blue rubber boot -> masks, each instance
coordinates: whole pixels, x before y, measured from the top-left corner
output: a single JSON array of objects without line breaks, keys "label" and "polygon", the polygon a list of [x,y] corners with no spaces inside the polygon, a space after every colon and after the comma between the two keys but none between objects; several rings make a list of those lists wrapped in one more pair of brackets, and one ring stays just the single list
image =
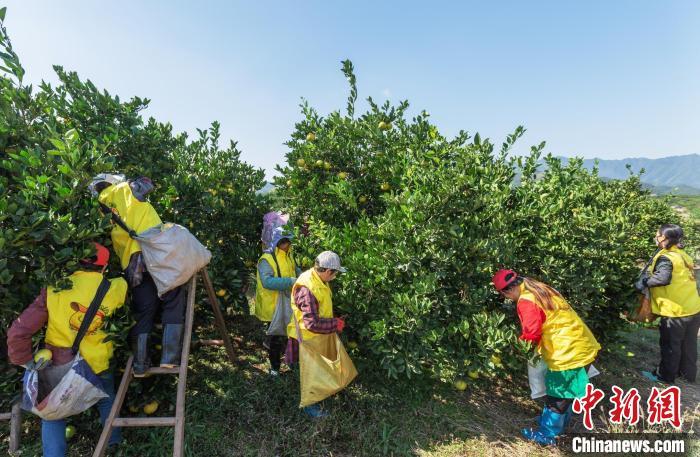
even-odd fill
[{"label": "blue rubber boot", "polygon": [[564,416],[564,426],[562,432],[566,429],[571,420],[573,412],[573,405],[574,404],[570,405]]},{"label": "blue rubber boot", "polygon": [[545,407],[541,417],[538,430],[534,430],[530,428],[522,430],[522,435],[528,440],[533,441],[539,444],[548,446],[549,445],[556,445],[556,437],[562,433],[567,423],[567,414],[559,414]]},{"label": "blue rubber boot", "polygon": [[303,408],[304,413],[310,417],[316,419],[324,418],[329,416],[328,412],[322,410],[318,404],[314,404]]}]

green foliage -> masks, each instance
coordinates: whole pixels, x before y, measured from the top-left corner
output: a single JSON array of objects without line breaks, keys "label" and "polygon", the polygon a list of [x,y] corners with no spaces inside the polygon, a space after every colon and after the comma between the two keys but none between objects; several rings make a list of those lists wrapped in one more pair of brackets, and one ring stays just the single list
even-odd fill
[{"label": "green foliage", "polygon": [[[0,304],[0,338],[4,344],[6,330],[10,323],[33,299],[44,285],[69,286],[64,279],[77,268],[78,260],[91,254],[93,240],[109,245],[109,221],[101,213],[86,187],[92,177],[99,172],[122,172],[130,178],[149,176],[157,187],[148,198],[164,220],[184,224],[213,252],[213,259],[209,269],[215,286],[229,291],[222,299],[229,310],[240,309],[247,302],[241,286],[247,275],[243,262],[256,254],[260,221],[268,206],[267,199],[255,194],[264,184],[264,172],[243,162],[235,142],[224,148],[219,147],[219,124],[214,122],[210,129],[199,130],[199,137],[190,142],[185,134],[173,135],[172,125],[141,117],[149,101],[138,97],[123,101],[60,67],[54,67],[60,81],[55,87],[45,82],[35,87],[22,84],[24,71],[7,35],[2,8],[0,18],[0,55],[2,59],[0,85]],[[6,367],[4,345],[0,353],[0,373],[12,375],[0,388],[2,409],[17,388],[16,370]],[[113,319],[108,329],[118,343],[122,345],[129,322],[123,315]],[[120,274],[115,255],[111,276]]]},{"label": "green foliage", "polygon": [[532,148],[528,157],[512,157],[507,153],[525,130],[520,126],[508,136],[497,153],[491,141],[462,131],[453,140],[442,136],[425,111],[411,119],[406,118],[407,103],[378,105],[370,98],[368,112],[354,118],[356,87],[351,64],[344,62],[344,71],[352,87],[346,116],[336,111],[323,118],[305,102],[302,106],[303,117],[288,143],[290,151],[277,183],[281,199],[308,237],[300,237],[297,244],[308,266],[313,255],[323,249],[337,250],[349,271],[336,284],[335,302],[340,314],[348,314],[350,338],[358,338],[362,351],[391,377],[431,376],[446,379],[479,373],[490,376],[510,366],[523,369],[518,359],[526,346],[517,341],[515,309],[504,305],[490,287],[490,276],[500,267],[511,267],[558,287],[601,340],[611,337],[622,322],[619,314],[633,302],[632,283],[637,272],[636,262],[652,252],[651,238],[660,223],[678,220],[669,208],[642,189],[637,175],[623,181],[602,181],[575,159],[565,166],[551,155],[543,156],[544,143]]}]

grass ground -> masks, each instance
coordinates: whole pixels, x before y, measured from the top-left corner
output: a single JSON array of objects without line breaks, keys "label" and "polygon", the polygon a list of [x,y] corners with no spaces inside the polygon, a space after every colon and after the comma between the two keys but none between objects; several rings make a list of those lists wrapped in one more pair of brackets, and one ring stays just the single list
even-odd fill
[{"label": "grass ground", "polygon": [[[462,393],[441,384],[427,386],[405,381],[399,382],[389,381],[366,367],[357,380],[345,391],[326,401],[325,406],[333,415],[328,419],[313,421],[302,416],[298,409],[298,380],[293,372],[286,372],[278,379],[268,378],[265,356],[261,349],[261,326],[250,316],[235,316],[228,323],[235,334],[252,335],[248,340],[237,339],[238,366],[233,367],[226,363],[223,348],[200,347],[191,355],[188,385],[186,444],[187,456],[399,456],[410,455],[424,457],[480,456],[569,456],[566,450],[544,448],[524,442],[519,436],[519,429],[534,424],[541,405],[529,399],[525,374],[515,379],[491,379]],[[638,369],[650,367],[657,361],[657,331],[634,327],[634,331],[621,335],[618,344],[602,353],[597,364],[602,372],[595,382],[609,397],[613,383],[622,387],[638,387],[645,401],[652,384],[638,375]],[[125,441],[115,456],[165,456],[171,452],[172,432],[162,429],[131,429],[124,432]],[[100,432],[96,414],[91,411],[73,420],[79,430],[70,445],[70,456],[89,456]],[[700,433],[700,387],[680,383],[683,392],[684,430]],[[39,423],[34,416],[24,416],[21,456],[40,456]],[[144,404],[154,395],[160,398],[174,397],[174,387],[160,384],[156,393],[132,393],[129,404]],[[7,426],[0,423],[0,452],[7,449]],[[608,427],[601,418],[603,409],[598,408],[597,427],[604,430]],[[170,405],[163,401],[157,414],[167,415]],[[583,431],[579,417],[573,423],[572,431]]]}]

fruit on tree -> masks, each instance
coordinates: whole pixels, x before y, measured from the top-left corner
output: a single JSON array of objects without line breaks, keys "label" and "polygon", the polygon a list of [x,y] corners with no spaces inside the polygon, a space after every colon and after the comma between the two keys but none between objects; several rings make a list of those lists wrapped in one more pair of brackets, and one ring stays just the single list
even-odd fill
[{"label": "fruit on tree", "polygon": [[324,166],[324,161],[319,159],[315,163],[316,166],[320,168]]},{"label": "fruit on tree", "polygon": [[37,352],[34,356],[34,360],[35,362],[39,362],[41,360],[47,361],[51,361],[52,359],[52,352],[48,349],[45,349],[45,348],[38,351]]},{"label": "fruit on tree", "polygon": [[306,165],[306,161],[302,158],[301,158],[297,160],[297,166],[302,167],[304,167]]},{"label": "fruit on tree", "polygon": [[462,391],[466,390],[466,389],[468,385],[466,381],[462,379],[459,379],[455,381],[453,385],[456,390]]},{"label": "fruit on tree", "polygon": [[337,175],[339,179],[345,180],[347,178],[348,174],[345,172],[339,172]]},{"label": "fruit on tree", "polygon": [[350,340],[347,344],[348,349],[355,349],[358,347],[358,343],[356,341]]},{"label": "fruit on tree", "polygon": [[331,165],[328,161],[324,161],[323,166],[325,170],[329,170],[331,169]]},{"label": "fruit on tree", "polygon": [[68,425],[65,430],[65,436],[66,440],[70,440],[75,435],[76,431],[76,430],[75,426],[71,425]]},{"label": "fruit on tree", "polygon": [[308,141],[314,141],[316,140],[316,136],[315,133],[311,132],[307,134],[306,139]]},{"label": "fruit on tree", "polygon": [[227,293],[228,292],[224,289],[221,289],[217,291],[216,295],[220,297],[224,297]]},{"label": "fruit on tree", "polygon": [[389,122],[384,121],[380,121],[378,125],[378,128],[381,130],[389,130],[392,128],[392,124]]},{"label": "fruit on tree", "polygon": [[360,196],[358,200],[360,202],[358,203],[364,204],[368,201],[367,197],[363,195],[364,196]]},{"label": "fruit on tree", "polygon": [[479,372],[476,370],[470,370],[468,373],[468,375],[470,378],[475,380],[479,378]]},{"label": "fruit on tree", "polygon": [[492,363],[493,363],[496,365],[501,365],[502,363],[502,361],[500,357],[496,355],[492,355],[491,358]]},{"label": "fruit on tree", "polygon": [[250,268],[252,268],[255,264],[255,262],[251,260],[246,260],[244,263],[245,267]]},{"label": "fruit on tree", "polygon": [[293,185],[293,181],[291,180],[287,180],[286,184],[287,184],[288,187],[291,187]]},{"label": "fruit on tree", "polygon": [[380,186],[381,190],[385,192],[390,190],[391,189],[391,185],[387,182],[383,182]]}]

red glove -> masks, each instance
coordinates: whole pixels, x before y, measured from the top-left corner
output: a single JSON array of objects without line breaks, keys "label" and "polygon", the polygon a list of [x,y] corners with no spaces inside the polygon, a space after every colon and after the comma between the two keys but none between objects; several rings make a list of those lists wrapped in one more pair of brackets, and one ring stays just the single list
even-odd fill
[{"label": "red glove", "polygon": [[337,332],[342,332],[345,326],[345,321],[341,318],[337,318]]}]

